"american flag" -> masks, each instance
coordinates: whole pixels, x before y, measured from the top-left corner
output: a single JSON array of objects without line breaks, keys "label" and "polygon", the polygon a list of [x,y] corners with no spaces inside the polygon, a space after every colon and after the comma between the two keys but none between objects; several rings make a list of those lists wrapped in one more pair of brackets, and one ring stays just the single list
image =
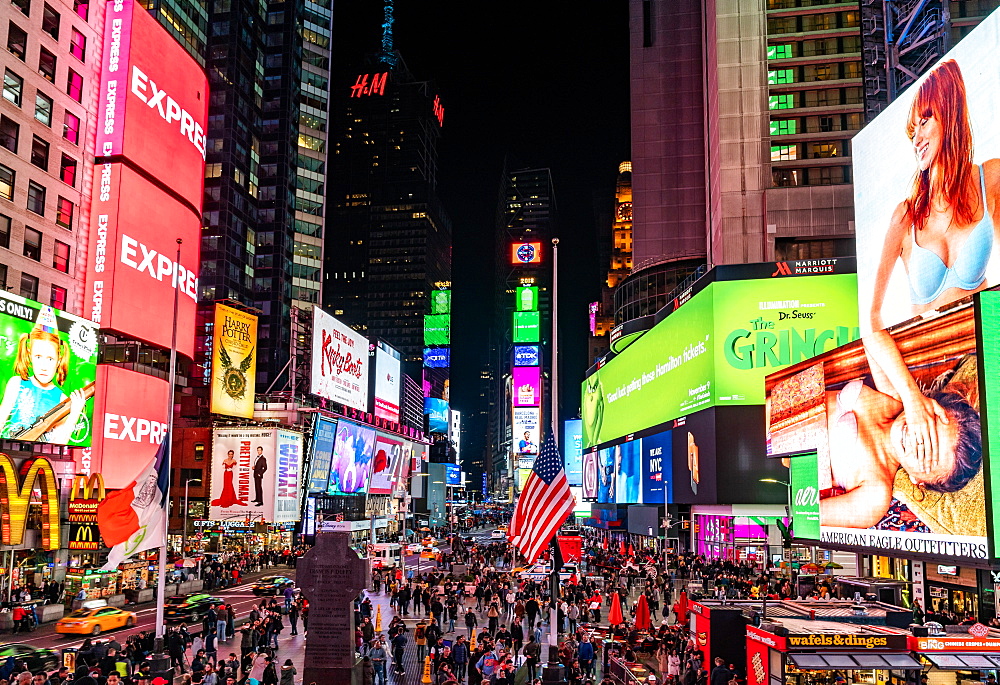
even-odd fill
[{"label": "american flag", "polygon": [[536,560],[574,508],[575,502],[566,478],[563,461],[550,434],[545,440],[517,504],[509,528],[508,537],[531,564]]}]

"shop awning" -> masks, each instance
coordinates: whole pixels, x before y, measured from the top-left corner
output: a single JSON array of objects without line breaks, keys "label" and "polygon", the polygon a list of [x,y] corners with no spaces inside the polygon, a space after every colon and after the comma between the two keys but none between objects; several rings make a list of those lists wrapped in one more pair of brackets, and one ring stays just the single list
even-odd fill
[{"label": "shop awning", "polygon": [[820,653],[789,653],[788,658],[797,668],[809,670],[846,669],[921,670],[921,665],[908,654],[894,654],[862,653],[852,654],[835,652],[822,652]]},{"label": "shop awning", "polygon": [[995,670],[1000,669],[1000,655],[991,656],[987,655],[967,653],[931,653],[923,652],[922,655],[933,663],[936,668],[943,670]]}]

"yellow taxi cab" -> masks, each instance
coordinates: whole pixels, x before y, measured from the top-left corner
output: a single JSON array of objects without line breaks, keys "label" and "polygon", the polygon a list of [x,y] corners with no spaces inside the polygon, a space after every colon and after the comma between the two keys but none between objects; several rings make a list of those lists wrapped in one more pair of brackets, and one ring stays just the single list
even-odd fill
[{"label": "yellow taxi cab", "polygon": [[66,634],[80,634],[99,635],[103,631],[117,628],[134,626],[136,622],[136,613],[109,606],[102,600],[92,600],[83,603],[82,607],[57,622],[55,629],[57,633]]}]

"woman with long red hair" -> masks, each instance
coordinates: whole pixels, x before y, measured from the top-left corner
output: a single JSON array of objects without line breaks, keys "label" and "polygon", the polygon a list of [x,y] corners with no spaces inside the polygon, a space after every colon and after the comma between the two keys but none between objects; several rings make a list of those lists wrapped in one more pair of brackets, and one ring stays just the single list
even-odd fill
[{"label": "woman with long red hair", "polygon": [[912,315],[918,316],[987,287],[986,272],[1000,220],[1000,160],[990,159],[979,165],[973,163],[973,137],[964,79],[958,63],[948,59],[930,71],[919,87],[910,108],[906,128],[917,166],[909,194],[895,209],[885,239],[874,284],[869,323],[871,331],[862,337],[873,373],[882,373],[905,410],[908,438],[929,468],[938,461],[938,427],[949,422],[944,409],[934,400],[922,394],[883,323],[882,309],[887,287],[898,259],[902,261],[909,287]]}]

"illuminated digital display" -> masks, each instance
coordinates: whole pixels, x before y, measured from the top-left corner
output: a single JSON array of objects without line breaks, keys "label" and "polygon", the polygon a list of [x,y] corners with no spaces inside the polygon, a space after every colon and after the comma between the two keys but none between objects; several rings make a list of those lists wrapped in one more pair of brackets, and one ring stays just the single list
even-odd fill
[{"label": "illuminated digital display", "polygon": [[515,345],[513,348],[513,363],[515,367],[522,366],[539,366],[540,362],[540,349],[538,345]]},{"label": "illuminated digital display", "polygon": [[252,419],[255,394],[257,338],[257,316],[219,303],[215,305],[212,354],[210,411],[215,413]]},{"label": "illuminated digital display", "polygon": [[47,550],[55,550],[60,548],[59,488],[54,471],[49,461],[44,458],[30,458],[23,462],[19,471],[10,455],[0,453],[0,542],[4,545],[22,545],[32,491],[37,488],[41,494],[41,547]]},{"label": "illuminated digital display", "polygon": [[312,369],[311,389],[313,393],[361,411],[368,411],[369,340],[318,307],[313,306]]},{"label": "illuminated digital display", "polygon": [[540,366],[523,366],[512,368],[512,391],[514,407],[540,407],[541,395],[541,387]]},{"label": "illuminated digital display", "polygon": [[511,249],[511,264],[536,264],[542,262],[542,244],[539,242],[526,242],[524,243],[513,243]]},{"label": "illuminated digital display", "polygon": [[516,311],[534,311],[538,310],[538,288],[533,286],[521,286],[516,289]]},{"label": "illuminated digital display", "polygon": [[451,310],[452,294],[451,290],[433,290],[430,299],[431,314],[450,314]]},{"label": "illuminated digital display", "polygon": [[448,368],[450,365],[450,347],[440,347],[436,348],[424,348],[423,355],[423,365],[428,368]]},{"label": "illuminated digital display", "polygon": [[433,345],[450,345],[450,315],[444,314],[432,314],[424,316],[424,344],[428,346]]},{"label": "illuminated digital display", "polygon": [[518,343],[538,343],[540,340],[540,313],[536,311],[530,312],[514,312],[513,317],[513,342]]}]

